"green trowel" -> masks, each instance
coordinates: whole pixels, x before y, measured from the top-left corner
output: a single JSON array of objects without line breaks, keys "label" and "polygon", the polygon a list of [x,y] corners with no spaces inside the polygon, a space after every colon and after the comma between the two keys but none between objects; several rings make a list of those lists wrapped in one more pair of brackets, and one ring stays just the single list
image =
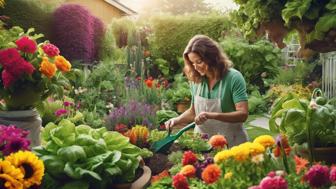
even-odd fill
[{"label": "green trowel", "polygon": [[174,142],[177,139],[186,131],[190,129],[195,127],[195,123],[193,122],[183,128],[175,134],[173,135],[171,135],[171,131],[169,130],[167,137],[154,143],[153,144],[151,147],[152,151],[156,153],[160,152],[163,153],[168,151],[170,147]]}]

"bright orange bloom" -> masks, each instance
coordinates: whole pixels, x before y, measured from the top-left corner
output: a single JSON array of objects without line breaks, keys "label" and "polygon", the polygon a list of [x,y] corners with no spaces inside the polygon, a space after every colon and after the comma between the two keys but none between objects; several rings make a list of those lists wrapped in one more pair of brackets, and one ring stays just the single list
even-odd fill
[{"label": "bright orange bloom", "polygon": [[57,68],[58,69],[64,72],[66,72],[70,71],[71,67],[71,65],[69,61],[67,60],[62,56],[56,56],[55,59],[55,64]]},{"label": "bright orange bloom", "polygon": [[183,167],[182,168],[179,173],[180,173],[185,176],[188,177],[194,177],[196,173],[196,168],[192,165],[186,165]]},{"label": "bright orange bloom", "polygon": [[154,80],[152,79],[147,79],[144,81],[148,88],[152,88],[153,86],[153,84]]},{"label": "bright orange bloom", "polygon": [[159,181],[164,178],[166,177],[170,177],[170,175],[168,171],[169,170],[165,170],[163,171],[157,175],[153,176],[152,175],[151,182],[152,183]]},{"label": "bright orange bloom", "polygon": [[298,174],[302,171],[300,170],[304,170],[308,167],[305,166],[309,163],[309,161],[303,158],[301,158],[295,155],[294,158],[296,166],[296,173]]},{"label": "bright orange bloom", "polygon": [[51,78],[55,75],[57,69],[55,65],[56,64],[54,64],[50,62],[49,61],[47,57],[43,57],[43,59],[41,63],[40,68],[39,70],[46,76],[50,79]]},{"label": "bright orange bloom", "polygon": [[213,135],[208,142],[213,148],[219,149],[223,148],[227,145],[227,141],[225,137],[222,135]]},{"label": "bright orange bloom", "polygon": [[204,182],[207,182],[205,183],[210,184],[216,182],[220,177],[222,172],[219,166],[215,164],[211,164],[207,166],[203,171],[201,176]]}]

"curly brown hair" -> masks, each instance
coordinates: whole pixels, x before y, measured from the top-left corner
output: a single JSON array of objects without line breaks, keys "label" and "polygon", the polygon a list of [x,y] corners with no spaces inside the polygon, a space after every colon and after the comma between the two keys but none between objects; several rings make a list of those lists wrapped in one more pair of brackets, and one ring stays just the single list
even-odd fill
[{"label": "curly brown hair", "polygon": [[184,62],[184,72],[189,80],[198,83],[201,81],[202,76],[197,72],[189,59],[188,54],[192,52],[198,54],[204,63],[208,65],[209,71],[214,73],[218,78],[222,78],[224,75],[232,65],[231,61],[224,52],[221,48],[217,42],[207,36],[203,35],[195,35],[189,42],[185,49],[183,54]]}]

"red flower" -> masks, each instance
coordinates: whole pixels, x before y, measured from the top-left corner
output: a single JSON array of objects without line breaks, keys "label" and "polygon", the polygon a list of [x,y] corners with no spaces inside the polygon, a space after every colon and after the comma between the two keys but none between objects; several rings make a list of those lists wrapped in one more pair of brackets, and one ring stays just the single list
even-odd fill
[{"label": "red flower", "polygon": [[215,164],[209,164],[203,171],[201,176],[204,182],[207,182],[205,183],[210,184],[216,182],[219,178],[222,172],[220,168]]},{"label": "red flower", "polygon": [[268,177],[263,178],[259,185],[259,188],[262,189],[288,189],[288,184],[286,180],[280,176],[276,176],[272,177],[266,176]]},{"label": "red flower", "polygon": [[173,177],[173,183],[172,183],[174,188],[177,189],[189,189],[189,187],[187,179],[185,176],[179,173],[174,176]]},{"label": "red flower", "polygon": [[0,63],[4,68],[8,67],[11,63],[17,61],[19,59],[21,59],[21,55],[19,53],[17,49],[13,48],[9,48],[9,49],[0,50],[0,61],[1,59]]},{"label": "red flower", "polygon": [[151,79],[147,79],[146,78],[145,83],[147,86],[147,87],[152,88],[153,86],[153,80]]},{"label": "red flower", "polygon": [[31,53],[31,54],[35,53],[37,49],[37,45],[35,41],[30,39],[29,37],[25,36],[22,37],[15,42],[17,46],[17,49],[23,52],[27,53]]},{"label": "red flower", "polygon": [[59,50],[55,45],[49,43],[44,45],[43,44],[42,48],[45,53],[50,57],[53,57],[59,55],[60,51]]},{"label": "red flower", "polygon": [[31,75],[34,71],[35,69],[32,64],[31,64],[22,58],[20,58],[18,59],[7,66],[4,68],[13,75],[17,76],[15,77],[20,77],[21,75],[25,73]]},{"label": "red flower", "polygon": [[191,151],[185,151],[183,155],[182,162],[183,165],[193,165],[197,162],[197,158],[195,154]]},{"label": "red flower", "polygon": [[16,76],[15,78],[12,74],[5,70],[3,70],[2,75],[3,84],[5,88],[7,88],[11,86],[13,82],[14,83],[16,80]]},{"label": "red flower", "polygon": [[329,177],[331,182],[335,183],[336,181],[336,166],[332,166],[330,172],[330,177]]},{"label": "red flower", "polygon": [[327,166],[323,166],[319,164],[316,164],[309,169],[304,176],[304,180],[306,180],[312,188],[318,188],[329,183],[329,170]]}]

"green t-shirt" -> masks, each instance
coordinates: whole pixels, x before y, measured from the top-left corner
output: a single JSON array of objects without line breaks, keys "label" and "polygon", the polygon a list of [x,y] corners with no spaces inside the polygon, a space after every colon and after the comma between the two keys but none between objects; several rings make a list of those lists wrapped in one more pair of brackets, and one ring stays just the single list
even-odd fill
[{"label": "green t-shirt", "polygon": [[[221,97],[221,102],[222,112],[231,112],[235,111],[235,104],[241,101],[247,101],[248,99],[247,93],[246,90],[246,84],[244,79],[241,73],[235,69],[231,68],[229,70],[224,76],[221,81],[222,81],[222,89],[220,97]],[[194,97],[196,94],[197,90],[197,86],[201,86],[200,95],[202,97],[204,97],[208,99],[212,99],[217,98],[219,90],[220,84],[220,80],[216,83],[212,90],[210,92],[209,89],[207,79],[203,79],[200,85],[194,83],[191,85],[192,99],[192,103],[194,103]]]}]

